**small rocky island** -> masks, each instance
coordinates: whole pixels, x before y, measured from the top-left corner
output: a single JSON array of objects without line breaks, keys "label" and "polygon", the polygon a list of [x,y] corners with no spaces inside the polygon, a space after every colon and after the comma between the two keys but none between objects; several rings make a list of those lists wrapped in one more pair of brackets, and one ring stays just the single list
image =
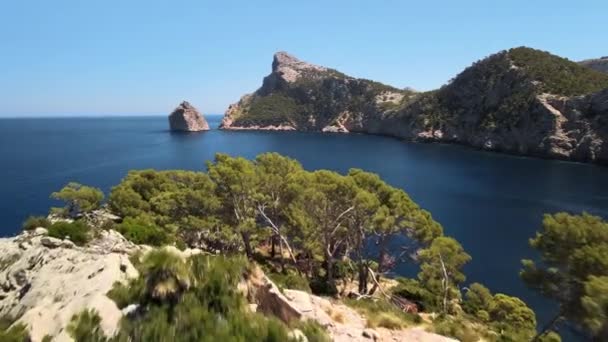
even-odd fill
[{"label": "small rocky island", "polygon": [[209,125],[201,113],[187,101],[183,101],[169,116],[170,131],[193,132],[209,130]]}]

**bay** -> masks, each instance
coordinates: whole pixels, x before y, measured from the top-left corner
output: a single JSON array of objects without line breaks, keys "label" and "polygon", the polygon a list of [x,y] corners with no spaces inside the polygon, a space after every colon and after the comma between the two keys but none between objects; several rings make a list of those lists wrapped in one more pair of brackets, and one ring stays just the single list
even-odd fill
[{"label": "bay", "polygon": [[[405,190],[420,205],[431,212],[444,227],[446,234],[455,237],[474,258],[466,268],[467,282],[478,281],[487,285],[491,290],[521,297],[534,308],[541,322],[549,318],[554,305],[525,288],[519,279],[520,259],[536,256],[528,246],[528,240],[541,225],[543,214],[564,211],[578,213],[585,211],[608,218],[608,168],[594,165],[519,157],[475,150],[455,145],[409,143],[386,137],[355,134],[330,134],[295,132],[227,131],[216,130],[222,116],[207,116],[213,130],[201,133],[179,134],[169,132],[167,118],[163,116],[147,117],[48,118],[0,119],[0,236],[10,236],[19,232],[21,223],[29,214],[45,214],[50,206],[59,204],[50,199],[49,194],[71,181],[99,187],[107,193],[130,169],[176,169],[205,170],[205,162],[219,152],[249,158],[264,152],[277,152],[299,160],[306,169],[329,169],[344,173],[350,168],[358,168],[377,173],[386,181]],[[407,267],[397,269],[401,274],[412,275],[415,271]]]}]

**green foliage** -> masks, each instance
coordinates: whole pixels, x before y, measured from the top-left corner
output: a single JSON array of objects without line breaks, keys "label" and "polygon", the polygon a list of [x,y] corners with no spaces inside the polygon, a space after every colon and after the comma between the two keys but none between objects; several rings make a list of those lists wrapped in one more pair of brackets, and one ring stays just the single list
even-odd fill
[{"label": "green foliage", "polygon": [[419,252],[419,261],[421,262],[420,271],[418,275],[420,282],[427,290],[435,295],[435,301],[431,306],[435,308],[440,308],[445,313],[450,313],[454,311],[453,303],[460,298],[459,284],[465,281],[466,277],[462,272],[462,267],[472,259],[457,241],[448,237],[439,237],[433,240],[431,246]]},{"label": "green foliage", "polygon": [[[140,278],[133,280],[126,286],[117,284],[110,294],[111,298],[119,300],[118,307],[124,307],[128,303],[137,303],[141,305],[138,314],[124,317],[117,337],[118,341],[235,341],[289,341],[286,325],[274,319],[266,318],[259,314],[251,313],[246,309],[244,299],[237,289],[238,282],[249,272],[247,262],[242,258],[229,258],[198,255],[185,260],[166,251],[158,251],[143,258]],[[309,324],[305,328],[312,336],[322,336],[318,328]]]},{"label": "green foliage", "polygon": [[473,283],[468,287],[468,291],[465,293],[463,307],[464,311],[477,317],[483,321],[489,314],[494,308],[496,304],[492,295],[490,291],[486,287],[481,284],[477,283]]},{"label": "green foliage", "polygon": [[155,250],[147,254],[141,265],[141,269],[146,281],[143,296],[146,300],[157,300],[161,301],[174,300],[190,287],[192,281],[189,269],[185,261],[179,256],[167,250]]},{"label": "green foliage", "polygon": [[443,316],[433,322],[433,329],[435,333],[449,337],[455,338],[462,342],[476,342],[481,339],[482,335],[471,323],[459,318],[448,316]]},{"label": "green foliage", "polygon": [[502,294],[496,294],[493,299],[494,304],[491,308],[489,312],[493,327],[500,332],[500,336],[505,340],[510,341],[517,341],[530,340],[536,335],[536,320],[534,312],[522,301],[518,298],[509,296]]},{"label": "green foliage", "polygon": [[70,323],[67,328],[70,335],[75,341],[82,342],[104,342],[109,340],[104,334],[100,324],[101,322],[101,318],[97,312],[93,310],[85,310],[78,314],[73,316]]},{"label": "green foliage", "polygon": [[581,301],[584,313],[583,323],[593,334],[595,336],[601,340],[608,340],[608,276],[590,276],[584,287],[584,294]]},{"label": "green foliage", "polygon": [[544,51],[523,47],[508,50],[508,57],[519,67],[523,69],[534,79],[543,82],[541,86],[542,90],[549,93],[569,96],[586,94],[601,90],[608,87],[608,75],[560,57],[556,56]]},{"label": "green foliage", "polygon": [[99,208],[104,197],[103,193],[100,189],[82,185],[78,183],[70,182],[58,192],[51,193],[52,198],[63,201],[67,204],[64,207],[58,210],[58,213],[75,217],[83,213],[91,211]]},{"label": "green foliage", "polygon": [[353,308],[363,315],[367,320],[368,326],[372,328],[379,327],[383,327],[389,329],[402,329],[413,323],[420,323],[420,319],[418,315],[414,314],[406,313],[400,310],[394,305],[383,299],[374,298],[374,299],[363,298],[358,300],[352,299],[345,299],[344,303]]},{"label": "green foliage", "polygon": [[304,291],[310,293],[312,292],[308,280],[294,271],[288,271],[285,273],[267,273],[267,276],[281,289],[290,289]]},{"label": "green foliage", "polygon": [[126,217],[121,224],[116,227],[116,230],[129,240],[137,244],[145,244],[155,246],[160,246],[166,244],[170,241],[170,237],[168,233],[154,223],[152,219],[140,216],[136,218]]},{"label": "green foliage", "polygon": [[5,342],[26,342],[30,341],[29,335],[26,324],[14,324],[15,320],[11,317],[7,316],[2,316],[0,319],[0,341]]},{"label": "green foliage", "polygon": [[[520,276],[528,286],[544,295],[557,301],[561,305],[555,321],[562,317],[588,327],[592,333],[598,333],[597,327],[605,324],[606,320],[588,324],[598,318],[587,302],[587,308],[581,298],[584,294],[588,285],[590,290],[600,285],[595,277],[604,277],[608,275],[608,224],[599,217],[584,213],[580,215],[570,215],[566,213],[559,213],[552,215],[545,215],[542,229],[530,242],[531,246],[540,252],[541,259],[540,263],[529,260],[523,260],[523,269]],[[593,285],[586,284],[594,278]]]},{"label": "green foliage", "polygon": [[544,334],[540,335],[538,339],[539,342],[560,342],[562,341],[561,336],[557,333],[553,331],[549,331]]},{"label": "green foliage", "polygon": [[42,216],[30,216],[23,222],[22,226],[23,230],[32,230],[39,227],[48,228],[51,224],[49,220],[46,217]]},{"label": "green foliage", "polygon": [[73,222],[65,222],[61,221],[53,224],[48,228],[48,235],[60,239],[68,238],[77,245],[83,245],[87,243],[91,238],[91,234],[90,229],[85,222],[81,220],[78,220]]},{"label": "green foliage", "polygon": [[230,245],[231,241],[230,237],[225,235],[226,231],[219,220],[216,214],[220,206],[220,201],[215,195],[215,185],[205,173],[179,170],[167,171],[142,170],[129,172],[119,185],[113,188],[109,198],[110,209],[126,218],[131,217],[131,222],[121,228],[126,231],[137,226],[144,226],[145,232],[140,234],[131,229],[128,234],[136,241],[148,240],[148,243],[156,244],[176,240],[181,240],[192,246],[198,247]]},{"label": "green foliage", "polygon": [[427,289],[421,284],[419,280],[415,279],[405,278],[397,278],[398,284],[390,290],[393,294],[403,298],[407,299],[416,303],[421,306],[422,310],[433,308],[436,302],[436,296]]},{"label": "green foliage", "polygon": [[289,123],[293,115],[297,115],[298,111],[300,110],[293,99],[280,93],[274,93],[267,96],[257,98],[248,109],[247,115],[244,116],[236,120],[236,124],[245,126],[252,125],[279,125]]},{"label": "green foliage", "polygon": [[306,337],[309,342],[330,342],[332,341],[326,330],[317,322],[313,320],[307,319],[308,320],[298,321],[293,327],[302,331]]}]

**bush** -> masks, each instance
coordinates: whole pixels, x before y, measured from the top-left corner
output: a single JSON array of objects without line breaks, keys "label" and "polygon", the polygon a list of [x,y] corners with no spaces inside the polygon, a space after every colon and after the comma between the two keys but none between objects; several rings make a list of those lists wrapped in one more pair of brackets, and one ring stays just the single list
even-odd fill
[{"label": "bush", "polygon": [[45,217],[41,216],[30,216],[23,222],[22,226],[23,230],[32,230],[39,227],[48,228],[51,224],[49,220]]},{"label": "bush", "polygon": [[78,220],[70,223],[68,222],[58,222],[51,225],[48,229],[48,235],[59,239],[63,239],[67,237],[73,242],[77,245],[83,245],[87,243],[91,238],[90,234],[90,230],[88,226],[82,221]]},{"label": "bush", "polygon": [[103,193],[100,189],[79,184],[80,183],[71,182],[58,192],[51,193],[51,198],[63,201],[67,204],[62,208],[54,208],[56,213],[64,215],[68,215],[71,217],[75,217],[84,212],[88,212],[99,208],[104,197]]},{"label": "bush", "polygon": [[404,312],[397,308],[396,306],[384,299],[369,299],[365,298],[360,300],[350,299],[345,299],[344,303],[353,308],[367,318],[369,328],[370,327],[384,327],[390,329],[400,329],[406,327],[411,323],[420,324],[420,319],[418,315]]},{"label": "bush", "polygon": [[542,82],[541,90],[551,93],[569,96],[585,94],[601,90],[608,87],[608,75],[584,66],[561,57],[556,56],[544,51],[524,47],[519,47],[508,51],[509,56],[518,67],[522,68],[531,76],[535,79]]},{"label": "bush", "polygon": [[433,305],[435,301],[433,294],[423,287],[418,280],[414,279],[406,278],[397,278],[398,284],[391,291],[393,294],[406,299],[414,302],[418,305],[420,310],[433,309]]},{"label": "bush", "polygon": [[294,326],[294,328],[301,330],[307,338],[308,342],[330,342],[332,341],[327,332],[319,323],[313,320],[306,320],[302,321],[298,321]]},{"label": "bush", "polygon": [[310,293],[312,292],[307,279],[294,271],[287,271],[287,274],[281,273],[267,273],[268,277],[281,289],[290,289],[304,291]]},{"label": "bush", "polygon": [[15,319],[9,316],[2,316],[0,319],[0,341],[5,342],[25,342],[30,341],[29,334],[27,330],[27,326],[23,324],[17,324],[11,327],[11,326],[15,321]]},{"label": "bush", "polygon": [[468,322],[450,317],[446,318],[441,318],[434,322],[434,329],[435,333],[449,337],[455,338],[463,342],[476,342],[480,340],[480,336],[472,327],[469,322]]},{"label": "bush", "polygon": [[100,324],[101,322],[101,318],[95,310],[84,310],[79,314],[73,316],[70,323],[67,328],[68,331],[74,340],[80,342],[99,342],[108,341],[104,334]]},{"label": "bush", "polygon": [[135,218],[127,217],[121,224],[117,226],[117,230],[127,239],[137,244],[143,244],[155,246],[160,246],[166,244],[170,241],[169,235],[161,228],[159,227],[150,220],[146,220],[141,218]]},{"label": "bush", "polygon": [[[289,341],[287,326],[276,319],[253,313],[246,309],[244,298],[237,288],[237,284],[247,272],[247,262],[242,258],[229,258],[198,255],[190,258],[185,262],[180,258],[171,260],[165,251],[147,255],[142,262],[140,277],[132,281],[127,285],[116,284],[113,290],[108,294],[121,307],[137,302],[141,305],[140,315],[123,317],[117,340],[150,341],[264,341],[275,342]],[[171,287],[175,289],[172,296],[157,296],[151,299],[150,292],[158,292],[160,286],[165,292]],[[314,326],[307,325],[303,327],[313,338],[321,335]],[[189,286],[181,286],[178,291],[177,286],[180,278],[189,278]],[[90,341],[92,332],[78,340]],[[93,327],[94,320],[83,320]],[[185,268],[187,274],[182,274]],[[311,341],[325,341],[320,339]]]}]

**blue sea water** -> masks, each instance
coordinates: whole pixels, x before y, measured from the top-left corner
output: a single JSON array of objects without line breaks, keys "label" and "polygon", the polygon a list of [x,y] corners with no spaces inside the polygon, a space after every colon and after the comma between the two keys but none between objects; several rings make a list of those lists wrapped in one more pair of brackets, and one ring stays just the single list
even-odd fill
[{"label": "blue sea water", "polygon": [[[518,157],[479,151],[452,145],[408,143],[386,137],[352,134],[348,135],[292,132],[233,132],[214,129],[208,132],[188,134],[169,133],[166,116],[146,117],[0,119],[0,237],[19,232],[21,221],[30,214],[45,214],[50,206],[56,205],[48,196],[71,180],[102,188],[106,192],[131,170],[147,168],[205,170],[205,162],[220,152],[252,158],[263,152],[273,151],[298,159],[306,169],[329,169],[342,172],[354,167],[378,173],[388,182],[407,191],[415,201],[430,212],[443,225],[445,232],[460,241],[473,258],[466,270],[468,281],[481,281],[493,290],[522,297],[536,310],[541,321],[546,319],[555,307],[526,288],[518,278],[521,258],[536,256],[528,246],[528,240],[540,226],[543,213],[566,211],[577,213],[585,211],[608,218],[608,168],[585,164]],[[209,116],[211,127],[218,127],[221,116]]]}]

